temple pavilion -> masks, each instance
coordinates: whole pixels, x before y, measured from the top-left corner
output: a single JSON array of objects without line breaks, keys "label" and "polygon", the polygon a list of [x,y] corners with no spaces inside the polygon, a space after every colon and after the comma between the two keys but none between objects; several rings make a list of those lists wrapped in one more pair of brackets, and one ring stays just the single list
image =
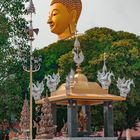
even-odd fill
[{"label": "temple pavilion", "polygon": [[[102,72],[98,72],[98,81],[101,83],[99,84],[96,82],[89,82],[87,78],[82,72],[80,65],[83,61],[84,60],[84,56],[81,49],[80,48],[80,44],[77,38],[76,39],[74,45],[73,53],[74,55],[74,61],[77,65],[77,69],[75,73],[72,69],[70,73],[66,78],[66,82],[61,85],[58,89],[52,92],[51,91],[51,96],[49,97],[49,101],[54,105],[63,105],[67,106],[67,113],[68,133],[68,137],[74,137],[78,136],[78,131],[77,127],[78,123],[78,119],[77,110],[78,106],[85,106],[85,112],[88,118],[86,123],[87,131],[90,131],[91,119],[90,107],[94,105],[96,105],[103,104],[104,108],[104,136],[107,137],[113,137],[114,135],[113,120],[113,102],[124,101],[127,99],[124,97],[114,95],[108,92],[109,85],[111,84],[111,78],[112,73],[107,71],[105,63]],[[41,104],[43,103],[43,99],[41,100],[36,101],[37,104]],[[53,111],[55,110],[54,108]]]}]

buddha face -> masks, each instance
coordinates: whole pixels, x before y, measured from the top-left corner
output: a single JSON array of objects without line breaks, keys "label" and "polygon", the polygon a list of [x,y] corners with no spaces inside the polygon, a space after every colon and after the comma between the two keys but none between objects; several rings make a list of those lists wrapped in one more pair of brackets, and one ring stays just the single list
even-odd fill
[{"label": "buddha face", "polygon": [[63,4],[59,3],[54,3],[56,4],[51,5],[51,7],[49,15],[48,22],[47,22],[50,26],[51,33],[52,32],[56,34],[57,34],[59,39],[63,39],[67,36],[71,34],[70,25],[71,27],[72,21],[72,17],[71,12],[69,12],[65,6]]}]

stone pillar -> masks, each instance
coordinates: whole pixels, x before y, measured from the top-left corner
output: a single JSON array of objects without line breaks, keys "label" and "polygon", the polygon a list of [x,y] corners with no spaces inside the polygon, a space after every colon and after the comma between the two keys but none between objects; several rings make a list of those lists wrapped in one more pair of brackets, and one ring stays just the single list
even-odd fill
[{"label": "stone pillar", "polygon": [[68,101],[69,103],[67,107],[67,114],[68,128],[68,137],[77,137],[77,128],[78,120],[77,109],[77,105],[75,100],[70,100]]},{"label": "stone pillar", "polygon": [[87,122],[86,127],[88,128],[86,128],[89,133],[91,132],[91,109],[90,105],[85,105],[85,112],[87,116],[87,120],[86,124]]},{"label": "stone pillar", "polygon": [[52,113],[54,125],[57,125],[57,113],[55,112],[57,112],[56,108],[56,104],[54,103],[50,106],[52,106],[51,110],[52,108]]},{"label": "stone pillar", "polygon": [[108,101],[104,102],[104,136],[107,137],[114,137],[114,133],[113,118],[113,109],[112,102],[110,101],[106,102]]}]

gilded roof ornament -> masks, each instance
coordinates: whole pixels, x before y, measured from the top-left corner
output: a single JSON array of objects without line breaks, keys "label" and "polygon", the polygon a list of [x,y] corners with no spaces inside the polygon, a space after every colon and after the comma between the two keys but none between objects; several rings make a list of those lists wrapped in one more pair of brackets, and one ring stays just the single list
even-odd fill
[{"label": "gilded roof ornament", "polygon": [[124,78],[120,79],[122,78],[118,78],[117,82],[117,86],[120,91],[120,96],[121,96],[126,98],[129,93],[131,89],[130,87],[132,83],[133,86],[135,86],[133,80],[130,79],[126,80],[124,76]]},{"label": "gilded roof ornament", "polygon": [[106,55],[104,52],[104,64],[102,70],[102,72],[98,71],[97,78],[97,79],[100,83],[103,89],[108,89],[111,83],[111,76],[114,76],[113,72],[107,71],[106,60]]},{"label": "gilded roof ornament", "polygon": [[52,75],[45,76],[45,79],[47,79],[47,87],[49,88],[50,92],[52,92],[56,91],[57,85],[59,84],[60,80],[60,76],[57,72],[57,74],[52,73],[54,74]]},{"label": "gilded roof ornament", "polygon": [[43,92],[44,88],[44,86],[43,81],[39,83],[38,80],[36,84],[32,83],[32,94],[34,98],[35,101],[41,99],[41,93]]},{"label": "gilded roof ornament", "polygon": [[73,59],[76,64],[78,67],[79,69],[81,64],[84,60],[84,56],[82,51],[80,47],[80,43],[77,37],[76,38],[74,44],[74,48],[72,52],[74,55]]}]

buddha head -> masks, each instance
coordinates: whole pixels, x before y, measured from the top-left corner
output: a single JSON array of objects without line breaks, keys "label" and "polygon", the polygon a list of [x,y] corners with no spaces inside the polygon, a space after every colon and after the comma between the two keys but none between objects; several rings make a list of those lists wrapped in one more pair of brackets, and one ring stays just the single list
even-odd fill
[{"label": "buddha head", "polygon": [[48,23],[50,25],[50,29],[52,33],[57,34],[59,40],[67,39],[73,35],[74,35],[76,29],[76,25],[77,23],[81,12],[82,6],[81,0],[52,0],[50,6],[50,10],[48,20],[47,24]]}]

